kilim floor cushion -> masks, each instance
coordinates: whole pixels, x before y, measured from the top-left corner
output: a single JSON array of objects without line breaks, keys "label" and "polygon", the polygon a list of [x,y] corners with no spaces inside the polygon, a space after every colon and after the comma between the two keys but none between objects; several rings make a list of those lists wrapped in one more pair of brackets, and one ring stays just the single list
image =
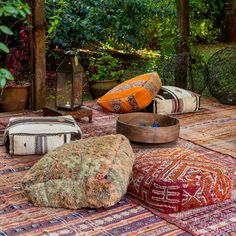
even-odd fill
[{"label": "kilim floor cushion", "polygon": [[180,88],[173,86],[162,86],[159,92],[155,97],[153,101],[149,106],[147,109],[150,110],[155,113],[162,114],[184,113],[198,111],[200,107],[200,95],[190,91]]},{"label": "kilim floor cushion", "polygon": [[141,75],[126,81],[120,84],[111,90],[103,96],[97,100],[97,103],[106,110],[117,113],[122,113],[136,111],[145,108],[153,100],[155,96],[158,92],[162,84],[158,74],[155,72],[149,73]]},{"label": "kilim floor cushion", "polygon": [[111,206],[118,202],[126,192],[134,160],[134,153],[127,138],[122,135],[106,135],[108,136],[96,137],[74,141],[69,144],[66,144],[48,153],[33,166],[26,175],[23,181],[23,188],[27,196],[32,203],[37,206],[65,207],[66,208],[76,209],[84,207],[98,208]]},{"label": "kilim floor cushion", "polygon": [[194,208],[205,206],[226,200],[231,197],[232,187],[232,182],[230,176],[227,175],[227,169],[221,165],[212,161],[205,155],[191,150],[180,147],[176,148],[171,148],[156,150],[138,157],[135,161],[133,168],[133,173],[131,182],[128,188],[128,193],[143,201],[151,207],[165,213],[171,213],[183,211]]},{"label": "kilim floor cushion", "polygon": [[77,124],[72,116],[60,116],[56,117],[20,117],[10,118],[8,125],[5,131],[4,136],[5,143],[10,154],[15,155],[23,155],[44,154],[51,150],[53,150],[58,147],[73,140],[80,139],[82,134],[80,127]]}]

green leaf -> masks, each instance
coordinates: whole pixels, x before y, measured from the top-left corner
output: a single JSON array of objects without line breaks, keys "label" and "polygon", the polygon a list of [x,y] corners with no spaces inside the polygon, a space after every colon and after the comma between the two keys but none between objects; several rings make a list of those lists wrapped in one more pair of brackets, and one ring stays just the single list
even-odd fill
[{"label": "green leaf", "polygon": [[4,51],[5,53],[9,53],[9,49],[4,43],[0,42],[0,50]]},{"label": "green leaf", "polygon": [[13,31],[12,33],[11,29],[4,25],[0,25],[0,31],[1,31],[6,34],[9,35],[13,35]]},{"label": "green leaf", "polygon": [[4,9],[7,13],[12,14],[17,14],[18,13],[15,7],[14,7],[10,5],[6,5],[8,6],[4,6]]},{"label": "green leaf", "polygon": [[6,69],[2,68],[0,70],[0,75],[4,77],[6,79],[13,81],[14,79],[14,78],[11,73],[11,72]]},{"label": "green leaf", "polygon": [[1,74],[0,77],[0,88],[3,89],[5,87],[6,83],[6,79],[5,78],[1,78]]},{"label": "green leaf", "polygon": [[14,78],[10,72],[9,71],[10,74],[8,78],[8,80],[13,81],[14,81]]},{"label": "green leaf", "polygon": [[25,8],[25,12],[29,15],[31,14],[31,12],[29,8]]},{"label": "green leaf", "polygon": [[19,10],[19,14],[23,17],[25,18],[26,17],[26,13],[22,10]]}]

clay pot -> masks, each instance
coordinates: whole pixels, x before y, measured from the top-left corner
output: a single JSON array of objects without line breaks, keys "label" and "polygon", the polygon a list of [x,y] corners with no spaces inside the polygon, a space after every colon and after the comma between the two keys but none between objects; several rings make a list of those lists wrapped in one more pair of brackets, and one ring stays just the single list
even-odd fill
[{"label": "clay pot", "polygon": [[118,85],[118,80],[105,80],[103,81],[89,81],[89,87],[91,95],[94,99],[98,98],[102,96],[110,90],[117,85]]},{"label": "clay pot", "polygon": [[28,94],[29,85],[25,85],[27,86],[22,86],[8,87],[4,88],[2,95],[2,99],[0,101],[0,109],[3,113],[4,112],[21,111],[25,109],[27,104]]}]

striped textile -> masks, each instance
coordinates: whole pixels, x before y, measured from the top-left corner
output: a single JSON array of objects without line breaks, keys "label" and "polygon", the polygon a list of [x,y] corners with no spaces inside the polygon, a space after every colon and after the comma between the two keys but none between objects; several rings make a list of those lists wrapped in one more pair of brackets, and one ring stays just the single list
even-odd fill
[{"label": "striped textile", "polygon": [[192,112],[198,111],[200,107],[200,95],[197,94],[187,90],[173,86],[162,86],[159,92],[154,99],[154,100],[152,104],[154,113],[163,114],[183,113]]},{"label": "striped textile", "polygon": [[186,140],[190,141],[221,153],[230,155],[236,159],[236,106],[224,105],[212,100],[202,99],[201,103],[202,109],[196,113],[178,115],[174,116],[179,119],[181,124],[180,137]]},{"label": "striped textile", "polygon": [[82,133],[79,127],[76,123],[72,116],[60,116],[58,117],[22,117],[10,118],[8,126],[5,131],[4,136],[5,143],[8,149],[10,154],[17,155],[43,154],[73,140],[81,138]]}]

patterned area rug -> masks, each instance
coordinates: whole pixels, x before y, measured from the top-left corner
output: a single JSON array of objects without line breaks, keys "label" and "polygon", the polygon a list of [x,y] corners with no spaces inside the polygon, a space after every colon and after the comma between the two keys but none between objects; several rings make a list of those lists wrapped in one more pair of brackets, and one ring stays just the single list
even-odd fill
[{"label": "patterned area rug", "polygon": [[171,235],[186,236],[191,235],[175,225],[170,223],[134,201],[125,197],[118,203],[114,206],[107,209],[101,209],[97,210],[91,209],[70,210],[64,209],[42,208],[35,207],[29,203],[21,190],[20,183],[22,178],[28,169],[42,156],[16,156],[12,157],[6,153],[2,146],[0,152],[0,236],[27,235],[50,235],[54,236],[59,235],[95,235],[100,236],[123,235]]},{"label": "patterned area rug", "polygon": [[236,158],[236,106],[224,105],[214,101],[210,100],[202,99],[201,110],[200,112],[188,114],[178,115],[176,117],[181,120],[181,132],[180,137],[186,140],[189,140],[195,143],[219,152],[224,154],[228,154],[235,158]]},{"label": "patterned area rug", "polygon": [[[100,210],[90,209],[70,210],[64,209],[42,208],[35,207],[29,203],[21,190],[20,183],[24,175],[31,167],[35,163],[42,157],[40,156],[11,156],[6,153],[4,147],[0,147],[0,236],[29,235],[50,235],[54,236],[59,235],[75,235],[88,236],[93,235],[100,236],[137,235],[160,236],[164,235],[183,236],[193,235],[175,225],[168,222],[140,204],[129,198],[125,197],[118,203],[114,206],[106,209],[98,209]],[[79,122],[84,134],[84,138],[91,136],[98,136],[115,132],[115,120],[113,115],[95,111],[92,125],[88,123],[86,118]],[[2,132],[8,121],[9,117],[0,118],[1,130]]]},{"label": "patterned area rug", "polygon": [[[214,100],[209,99],[201,98],[201,111],[194,113],[190,113],[175,115],[180,121],[181,128],[180,137],[186,140],[190,141],[221,153],[230,155],[236,159],[236,106],[224,105]],[[98,111],[102,111],[102,108],[94,102],[88,102],[87,105],[92,108]]]},{"label": "patterned area rug", "polygon": [[[234,186],[234,194],[232,199],[223,203],[175,214],[163,214],[153,209],[148,208],[142,203],[137,201],[129,196],[125,196],[121,201],[111,208],[95,210],[93,209],[83,209],[75,211],[64,209],[42,208],[38,208],[31,205],[23,194],[20,187],[20,182],[26,171],[42,156],[10,156],[6,154],[4,148],[0,147],[0,235],[100,235],[146,235],[150,236],[161,235],[202,235],[206,236],[215,235],[229,235],[233,236],[236,231],[236,186]],[[236,160],[230,156],[219,152],[225,153],[224,149],[215,151],[197,144],[184,140],[180,138],[176,143],[158,145],[132,144],[134,151],[137,156],[156,149],[181,146],[203,153],[214,160],[223,164],[228,167],[230,172],[234,172],[233,178],[236,185]],[[78,122],[84,134],[83,138],[94,136],[98,136],[115,133],[116,119],[117,115],[109,113],[102,112],[98,110],[94,110],[92,125],[85,119]],[[191,117],[181,118],[183,130],[187,127],[187,122],[190,122]],[[213,107],[209,105],[208,114],[214,114]],[[7,122],[6,116],[0,123],[4,126]],[[222,114],[216,118],[220,119]],[[217,111],[220,108],[215,106]],[[189,130],[189,136],[192,131]]]}]

